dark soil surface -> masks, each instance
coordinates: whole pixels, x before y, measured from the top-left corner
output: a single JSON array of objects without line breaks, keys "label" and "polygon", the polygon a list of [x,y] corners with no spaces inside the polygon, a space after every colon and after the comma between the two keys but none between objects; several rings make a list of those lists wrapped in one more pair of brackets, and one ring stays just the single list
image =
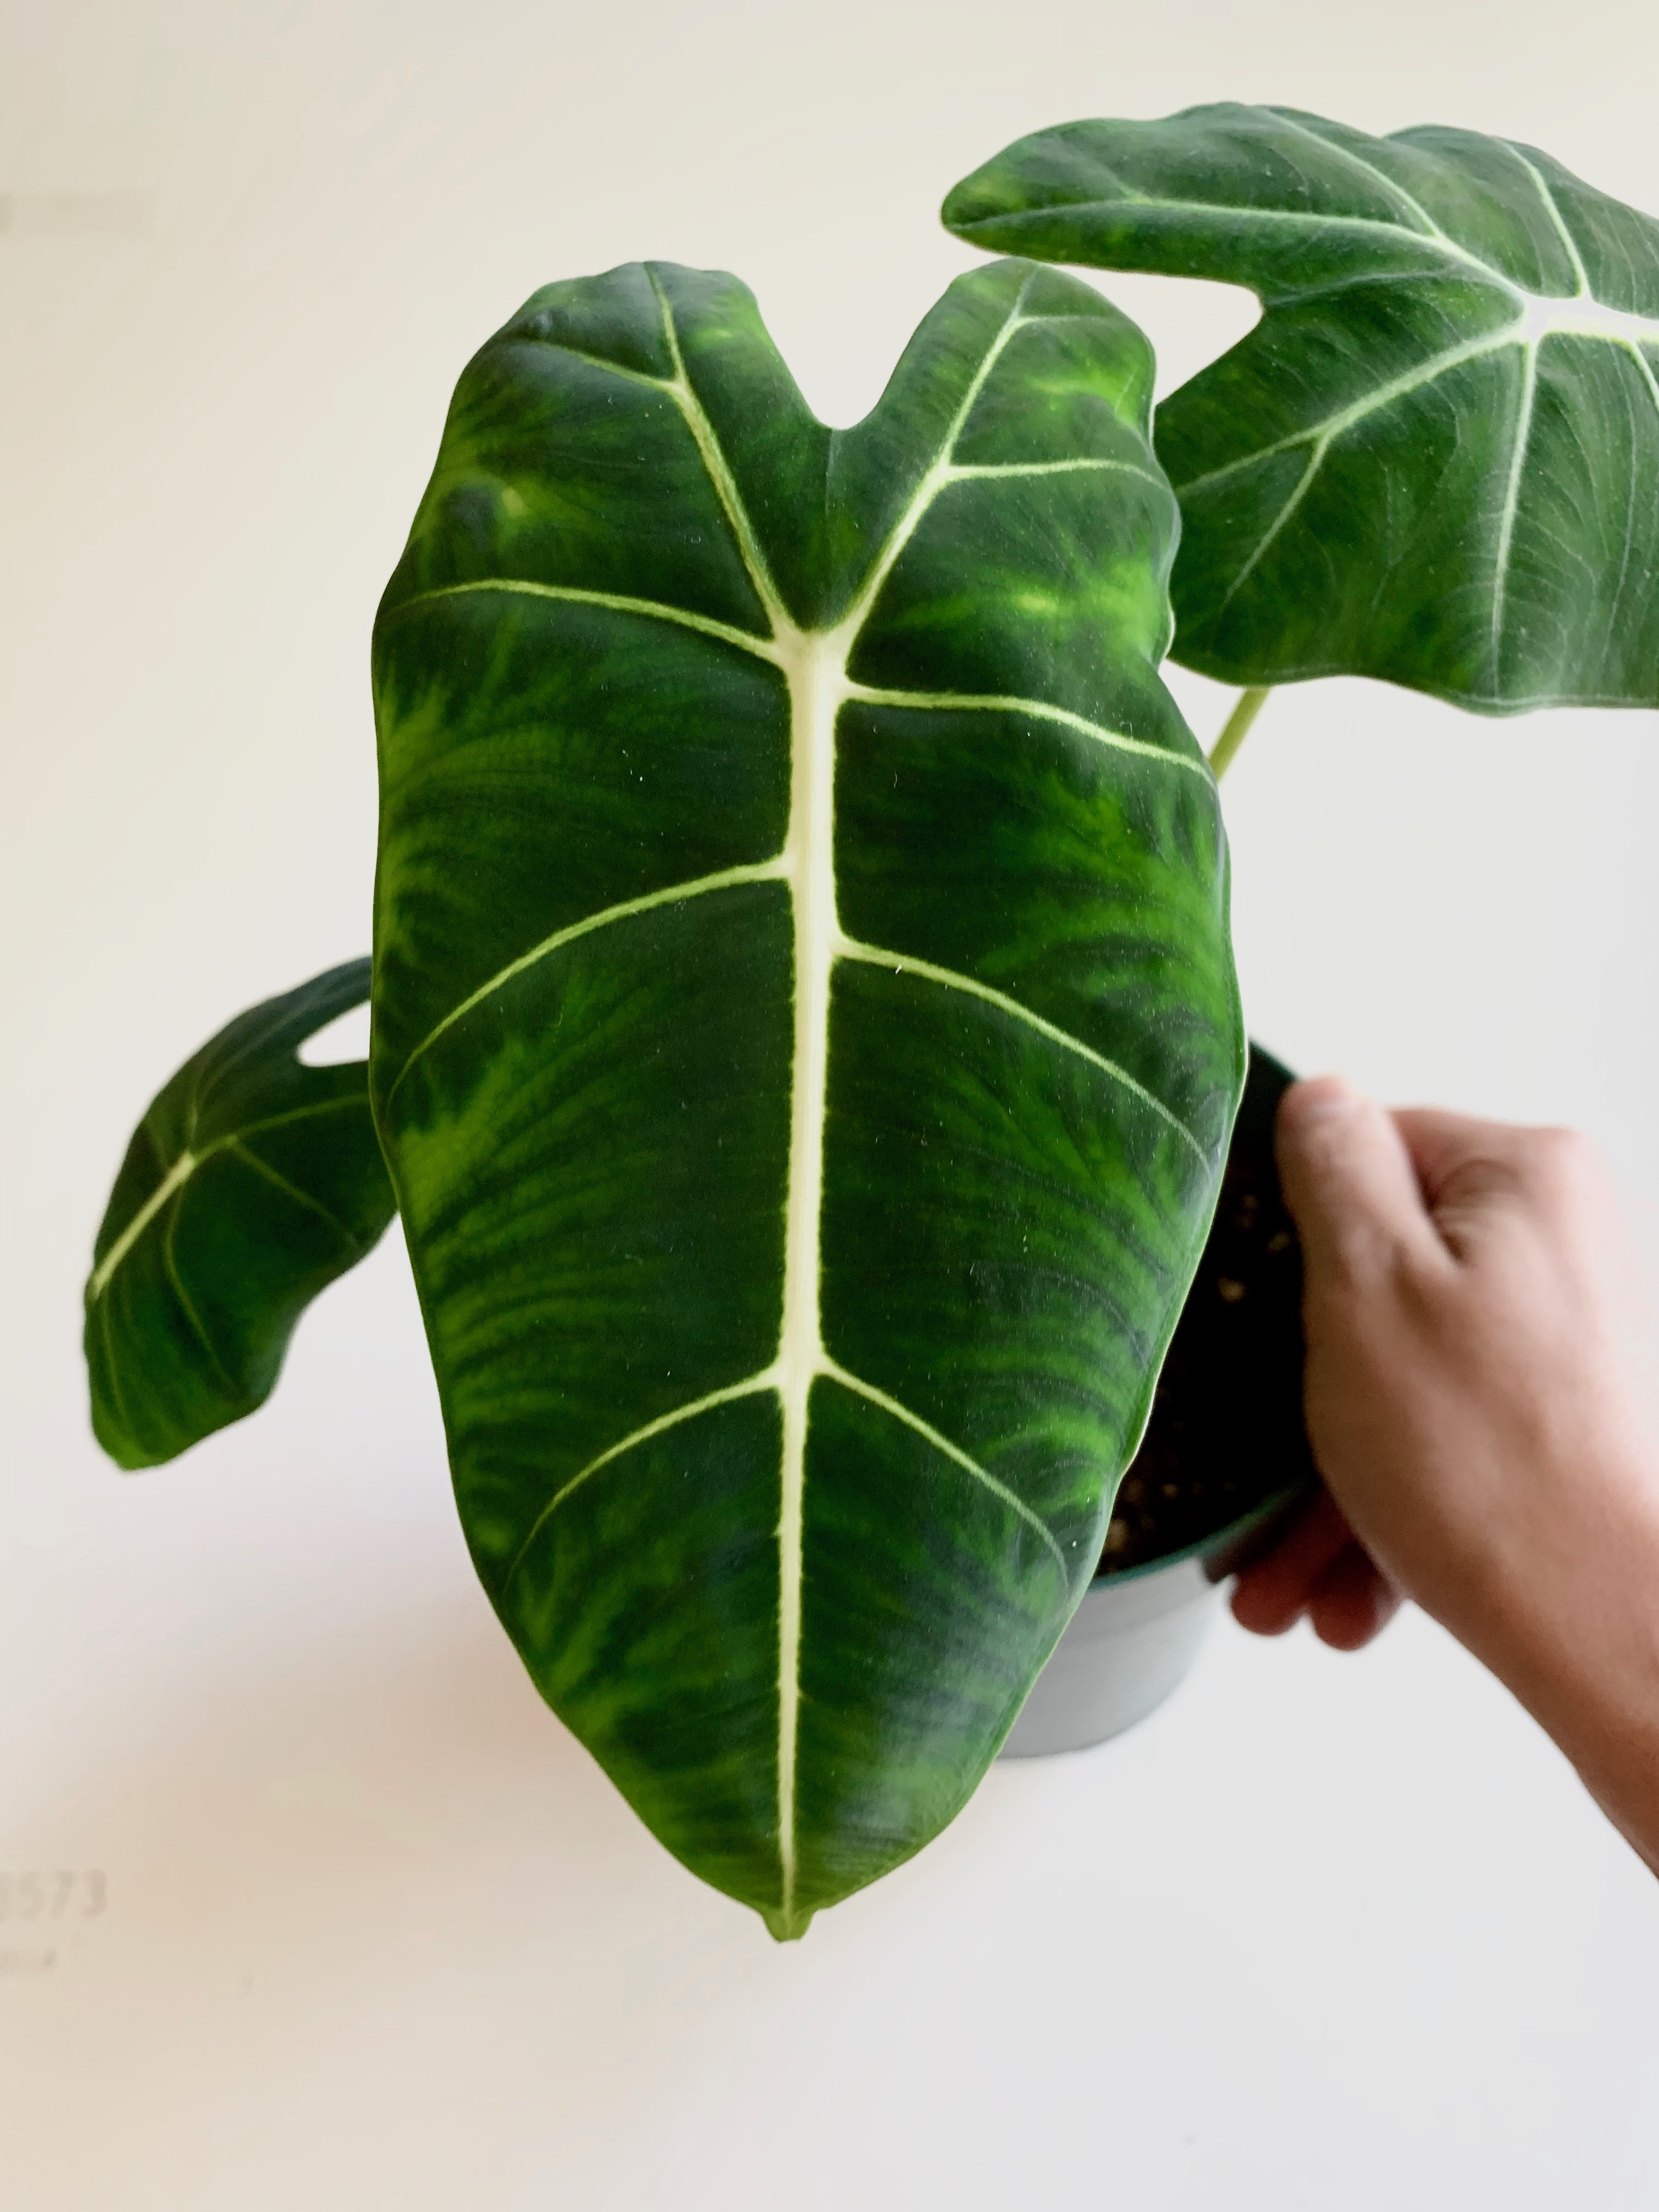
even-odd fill
[{"label": "dark soil surface", "polygon": [[1273,1161],[1273,1119],[1279,1098],[1292,1079],[1279,1064],[1255,1047],[1212,1232],[1158,1383],[1146,1434],[1121,1485],[1098,1571],[1116,1573],[1173,1553],[1215,1533],[1288,1484],[1316,1480],[1302,1414],[1301,1258]]}]

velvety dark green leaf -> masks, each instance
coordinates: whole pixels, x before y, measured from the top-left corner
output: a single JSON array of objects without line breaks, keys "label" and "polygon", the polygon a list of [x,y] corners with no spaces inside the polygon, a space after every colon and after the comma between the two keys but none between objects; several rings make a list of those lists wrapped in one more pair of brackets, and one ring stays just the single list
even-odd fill
[{"label": "velvety dark green leaf", "polygon": [[370,963],[357,959],[240,1014],[180,1068],[153,1101],[132,1138],[97,1238],[86,1297],[85,1339],[94,1428],[103,1448],[125,1468],[154,1466],[255,1409],[270,1395],[298,1316],[321,1290],[368,1254],[391,1219],[395,1206],[368,1106],[366,1063],[307,1067],[295,1055],[306,1039],[369,995]]},{"label": "velvety dark green leaf", "polygon": [[1388,678],[1488,713],[1563,703],[1659,705],[1659,223],[1601,194],[1535,149],[1461,131],[1425,126],[1379,139],[1296,110],[1221,105],[1153,122],[1083,121],[1022,139],[951,191],[944,219],[963,238],[1058,261],[1215,279],[1254,289],[1266,310],[1255,331],[1158,409],[1156,445],[1182,502],[1184,535],[1174,578],[1177,659],[1215,676],[1253,686],[1344,672]]},{"label": "velvety dark green leaf", "polygon": [[1094,1566],[1111,1487],[1135,1442],[1212,1206],[1244,1055],[1226,927],[1225,850],[1212,777],[1159,679],[1176,509],[1147,442],[1151,356],[1139,333],[1088,287],[1022,263],[961,279],[925,322],[867,421],[833,434],[811,416],[736,280],[653,264],[539,292],[465,372],[432,483],[376,625],[382,795],[373,1083],[434,1354],[461,1511],[479,1572],[537,1682],[668,1847],[784,1935],[908,1855],[954,1815],[985,1769]]}]

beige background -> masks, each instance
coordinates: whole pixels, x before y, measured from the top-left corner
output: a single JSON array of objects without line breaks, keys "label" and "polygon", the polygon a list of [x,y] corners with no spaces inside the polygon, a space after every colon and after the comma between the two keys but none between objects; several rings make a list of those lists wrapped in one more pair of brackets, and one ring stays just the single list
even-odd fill
[{"label": "beige background", "polygon": [[[10,2212],[421,2212],[490,2207],[738,2212],[1026,2205],[1062,2194],[1134,2209],[1650,2206],[1659,1896],[1508,1699],[1420,1619],[1358,1661],[1219,1632],[1195,1680],[1158,1722],[1099,1753],[997,1771],[943,1842],[787,1949],[669,1863],[536,1698],[472,1581],[455,1523],[410,1288],[396,1238],[303,1324],[279,1396],[261,1419],[138,1480],[116,1476],[86,1432],[77,1346],[80,1279],[111,1175],[149,1091],[229,1012],[367,945],[374,819],[367,636],[465,356],[538,283],[648,253],[736,268],[823,413],[853,420],[965,252],[933,220],[944,189],[1017,133],[1081,112],[1152,113],[1223,95],[1295,101],[1376,130],[1449,120],[1537,141],[1608,189],[1659,210],[1650,0],[1395,0],[1391,6],[855,0],[832,8],[497,0],[5,0],[0,9],[0,717],[5,744],[3,1514],[0,1514],[0,1871],[100,1872],[55,1918],[0,1923],[0,2198]],[[1659,716],[1565,714],[1488,724],[1380,687],[1328,683],[1275,699],[1229,781],[1240,956],[1254,1029],[1300,1066],[1340,1065],[1384,1093],[1586,1124],[1607,1146],[1638,1218],[1659,1227],[1654,1132]],[[1248,326],[1243,295],[1142,280],[1107,288],[1147,323],[1176,380]],[[1212,732],[1224,695],[1177,676],[1195,726]]]}]

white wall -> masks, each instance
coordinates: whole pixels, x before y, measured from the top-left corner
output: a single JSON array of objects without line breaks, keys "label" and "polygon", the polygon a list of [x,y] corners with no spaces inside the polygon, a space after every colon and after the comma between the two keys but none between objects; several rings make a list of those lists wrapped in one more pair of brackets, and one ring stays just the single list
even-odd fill
[{"label": "white wall", "polygon": [[[304,1323],[273,1406],[167,1470],[119,1478],[85,1430],[78,1289],[126,1133],[156,1083],[232,1011],[368,944],[374,817],[367,635],[464,357],[538,283],[649,253],[738,269],[820,410],[851,420],[966,252],[935,226],[944,189],[1015,134],[1081,112],[1153,113],[1215,96],[1288,100],[1376,130],[1449,120],[1537,141],[1611,191],[1659,210],[1651,0],[1136,5],[1116,0],[846,0],[836,9],[512,0],[8,0],[0,9],[0,725],[5,734],[4,1479],[0,1515],[0,1868],[103,1871],[109,1911],[1,1933],[0,2195],[10,2212],[527,2208],[731,2212],[1025,2205],[1062,2191],[1134,2209],[1650,2206],[1659,1895],[1509,1700],[1419,1619],[1358,1661],[1220,1632],[1193,1685],[1144,1731],[1090,1756],[997,1771],[944,1841],[786,1950],[665,1858],[538,1699],[487,1612],[457,1531],[411,1292],[396,1238]],[[1341,1065],[1382,1092],[1587,1124],[1609,1148],[1637,1214],[1654,1229],[1659,717],[1559,714],[1489,724],[1383,688],[1330,683],[1275,698],[1229,781],[1241,961],[1255,1029],[1298,1066]],[[1143,281],[1106,287],[1152,325],[1176,381],[1249,320],[1242,296]],[[1197,726],[1218,725],[1224,695],[1176,676]]]}]

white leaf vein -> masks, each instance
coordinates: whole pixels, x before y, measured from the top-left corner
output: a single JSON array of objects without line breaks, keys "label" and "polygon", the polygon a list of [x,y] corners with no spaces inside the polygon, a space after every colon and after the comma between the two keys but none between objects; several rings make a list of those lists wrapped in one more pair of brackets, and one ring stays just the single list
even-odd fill
[{"label": "white leaf vein", "polygon": [[[636,1449],[715,1409],[757,1395],[779,1392],[781,1377],[776,1364],[684,1403],[626,1433],[596,1455],[552,1492],[514,1552],[501,1584],[503,1599],[556,1511],[596,1475]],[[942,1455],[975,1478],[1037,1533],[1051,1553],[1065,1583],[1070,1577],[1066,1559],[1050,1528],[1026,1502],[951,1439],[900,1400],[823,1354],[814,1363],[811,1380],[828,1379],[872,1404],[922,1437]]]},{"label": "white leaf vein", "polygon": [[1013,1018],[1102,1071],[1151,1110],[1185,1141],[1207,1169],[1212,1154],[1184,1122],[1128,1071],[1066,1030],[1052,1022],[1018,1000],[970,975],[903,952],[846,939],[838,948],[839,957],[881,969],[911,975],[939,987],[972,996]]},{"label": "white leaf vein", "polygon": [[225,1385],[234,1395],[237,1387],[224,1365],[177,1268],[174,1241],[179,1214],[177,1206],[169,1214],[162,1233],[161,1246],[164,1269],[187,1320],[212,1365]]},{"label": "white leaf vein", "polygon": [[412,1048],[387,1092],[387,1103],[418,1060],[431,1048],[446,1032],[518,976],[566,946],[593,933],[645,914],[743,884],[776,880],[787,873],[787,864],[781,854],[759,863],[741,864],[696,878],[678,881],[654,890],[588,914],[549,934],[532,948],[502,967],[453,1006]]},{"label": "white leaf vein", "polygon": [[1036,1532],[1048,1547],[1060,1570],[1063,1589],[1069,1585],[1069,1571],[1064,1553],[1048,1526],[1019,1495],[901,1401],[846,1369],[839,1363],[826,1358],[819,1370],[823,1376],[871,1403],[921,1437],[939,1452],[974,1477]]},{"label": "white leaf vein", "polygon": [[536,1541],[556,1510],[598,1473],[637,1447],[713,1409],[776,1387],[774,1370],[770,1368],[685,1402],[629,1432],[596,1455],[556,1489],[535,1518],[512,1559],[502,1583],[503,1598]]},{"label": "white leaf vein", "polygon": [[1493,687],[1502,690],[1501,656],[1510,568],[1534,409],[1537,377],[1538,347],[1531,344],[1525,349],[1522,387],[1518,396],[1511,456],[1500,514],[1495,555],[1491,617],[1491,651]]},{"label": "white leaf vein", "polygon": [[658,620],[702,634],[775,665],[778,658],[772,641],[710,617],[657,600],[574,586],[550,585],[525,579],[490,576],[423,590],[399,603],[386,617],[388,622],[398,619],[412,611],[438,601],[475,594],[494,592],[594,606],[609,611]]},{"label": "white leaf vein", "polygon": [[1208,772],[1201,758],[1191,758],[1170,748],[1131,737],[1069,710],[1020,695],[975,695],[949,692],[925,692],[848,683],[846,696],[853,702],[918,711],[939,710],[1011,714],[1054,722],[1115,750],[1152,759],[1192,774],[1208,782]]},{"label": "white leaf vein", "polygon": [[231,1138],[223,1148],[295,1203],[325,1222],[348,1247],[355,1249],[359,1241],[329,1208],[293,1182],[239,1139]]}]

